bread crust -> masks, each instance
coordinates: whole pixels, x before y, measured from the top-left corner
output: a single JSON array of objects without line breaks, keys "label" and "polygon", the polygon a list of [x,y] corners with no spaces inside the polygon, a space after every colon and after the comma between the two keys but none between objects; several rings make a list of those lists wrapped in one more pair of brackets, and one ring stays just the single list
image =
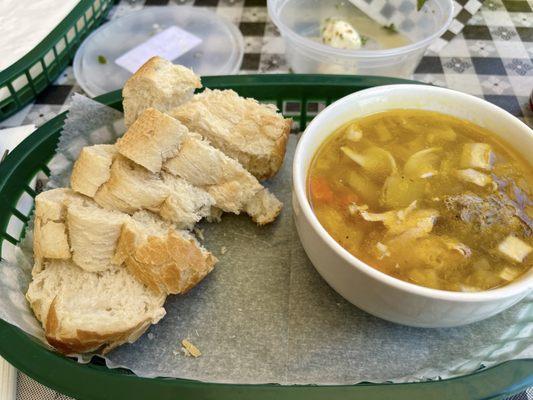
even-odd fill
[{"label": "bread crust", "polygon": [[213,147],[207,142],[194,137],[190,137],[184,140],[178,154],[163,165],[163,169],[173,175],[178,176],[205,190],[215,201],[214,206],[224,211],[239,214],[243,211],[247,212],[256,223],[263,225],[273,221],[281,211],[282,203],[272,194],[258,182],[256,178],[235,160],[227,156],[219,150]]},{"label": "bread crust", "polygon": [[95,194],[94,199],[101,207],[113,210],[118,210],[130,214],[142,209],[146,209],[157,212],[162,204],[169,195],[169,189],[163,183],[158,175],[151,173],[143,167],[120,155],[114,159],[110,172],[110,177],[100,188]]},{"label": "bread crust", "polygon": [[213,90],[207,89],[203,92],[193,96],[192,100],[168,112],[187,126],[190,130],[198,133],[203,137],[210,141],[212,145],[238,161],[259,180],[267,179],[275,175],[282,165],[286,150],[286,145],[292,124],[292,120],[283,118],[272,105],[261,104],[254,99],[241,97],[235,92],[231,90]]},{"label": "bread crust", "polygon": [[127,342],[131,343],[138,339],[151,325],[157,323],[164,315],[154,318],[148,318],[127,329],[107,333],[103,334],[93,331],[78,329],[69,334],[61,331],[61,323],[57,315],[56,307],[57,295],[52,302],[47,315],[45,329],[45,336],[49,344],[53,346],[56,350],[65,355],[92,352],[104,355],[108,353],[113,349]]},{"label": "bread crust", "polygon": [[152,108],[148,108],[139,115],[139,116],[126,132],[122,138],[118,139],[116,146],[119,152],[124,156],[154,173],[160,172],[163,161],[176,155],[179,146],[182,140],[188,133],[188,129],[177,120]]},{"label": "bread crust", "polygon": [[69,203],[81,203],[91,200],[67,188],[59,188],[40,193],[35,199],[35,215],[33,237],[34,258],[35,262],[32,274],[35,274],[41,271],[43,262],[47,259],[67,259],[71,258],[70,244],[67,226],[66,225],[66,211]]},{"label": "bread crust", "polygon": [[77,192],[93,198],[97,191],[110,177],[110,168],[117,151],[114,145],[103,144],[84,147],[74,165],[70,180],[71,187]]},{"label": "bread crust", "polygon": [[124,262],[131,273],[139,280],[152,289],[168,294],[181,294],[185,293],[201,281],[211,271],[218,260],[211,253],[204,250],[191,238],[186,237],[170,227],[165,236],[149,236],[143,241],[141,228],[134,223],[127,223],[123,227],[116,251],[115,262]]},{"label": "bread crust", "polygon": [[[34,278],[26,295],[32,309],[44,328],[46,340],[59,351],[65,354],[92,352],[104,354],[122,343],[135,341],[150,325],[158,322],[166,314],[163,305],[167,295],[152,290],[139,282],[123,267],[113,272],[96,273],[84,271],[70,261],[52,261],[46,264],[42,272]],[[121,291],[120,295],[113,300],[107,301],[107,297],[102,298],[102,286],[111,284],[117,275],[124,286],[114,288]],[[107,310],[106,306],[116,311],[106,315],[106,322],[99,326],[100,319]],[[137,303],[130,311],[123,313],[125,304]],[[81,310],[91,313],[93,308],[98,311],[87,317]],[[86,293],[87,289],[99,291],[97,295]],[[123,303],[124,296],[134,296]],[[130,314],[136,308],[140,314]],[[83,300],[84,293],[88,295],[88,299]],[[89,323],[94,319],[94,325]]]},{"label": "bread crust", "polygon": [[192,70],[180,65],[174,65],[169,61],[157,56],[151,58],[134,73],[126,82],[122,92],[124,100],[123,104],[125,119],[125,123],[127,127],[131,125],[146,108],[153,107],[164,112],[182,103],[187,101],[192,97],[194,90],[201,87],[201,80]]}]

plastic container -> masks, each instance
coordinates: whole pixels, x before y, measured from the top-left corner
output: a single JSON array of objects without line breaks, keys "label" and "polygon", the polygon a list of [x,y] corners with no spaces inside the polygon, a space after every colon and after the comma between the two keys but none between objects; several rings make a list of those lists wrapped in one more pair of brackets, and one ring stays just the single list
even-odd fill
[{"label": "plastic container", "polygon": [[394,28],[409,39],[410,44],[397,48],[370,50],[348,50],[333,48],[320,42],[320,28],[326,18],[341,18],[348,21],[360,12],[354,5],[345,0],[332,1],[314,0],[268,0],[269,15],[281,33],[286,47],[285,53],[294,72],[299,73],[321,73],[375,75],[399,77],[410,77],[413,73],[428,46],[445,32],[453,17],[453,0],[428,0],[421,11],[416,11],[416,0],[390,0],[367,2],[369,7],[379,6],[381,10],[389,8],[394,14],[393,19],[402,23],[394,24]]},{"label": "plastic container", "polygon": [[218,75],[233,74],[239,71],[244,51],[243,37],[239,30],[232,24],[208,10],[195,7],[175,6],[150,7],[134,12],[105,24],[89,36],[80,47],[74,59],[74,76],[81,87],[89,96],[97,96],[121,88],[132,73],[114,61],[127,52],[168,28],[175,26],[199,38],[201,43],[171,61],[193,69],[198,75]]},{"label": "plastic container", "polygon": [[[245,399],[264,400],[274,399],[301,400],[327,399],[372,400],[392,399],[399,400],[415,400],[502,399],[533,385],[533,360],[514,360],[458,378],[411,383],[394,384],[386,383],[364,383],[353,385],[319,386],[307,385],[284,386],[271,384],[255,385],[229,384],[218,384],[180,379],[156,378],[140,378],[123,369],[107,369],[97,357],[89,364],[82,364],[49,350],[17,328],[0,320],[0,355],[24,373],[43,384],[77,399],[117,399],[137,400],[146,399],[171,400],[184,398],[214,400],[241,400]],[[276,104],[286,115],[298,121],[302,127],[307,125],[322,107],[343,96],[366,88],[403,82],[392,78],[355,76],[277,75],[245,75],[202,78],[203,85],[212,89],[233,89],[243,96],[253,96],[261,101]],[[42,126],[19,145],[0,165],[0,196],[3,202],[0,211],[0,228],[1,256],[6,257],[10,248],[20,240],[6,230],[9,221],[14,219],[25,224],[29,219],[30,211],[18,210],[17,202],[22,197],[34,198],[36,194],[29,184],[37,173],[50,174],[47,164],[54,154],[66,113],[59,115]],[[115,108],[121,109],[121,94],[117,91],[96,99]]]},{"label": "plastic container", "polygon": [[79,45],[87,35],[103,21],[113,4],[113,0],[81,0],[74,8],[50,34],[25,56],[0,73],[0,121],[12,115],[21,109],[27,104],[32,101],[51,84],[71,61]]}]

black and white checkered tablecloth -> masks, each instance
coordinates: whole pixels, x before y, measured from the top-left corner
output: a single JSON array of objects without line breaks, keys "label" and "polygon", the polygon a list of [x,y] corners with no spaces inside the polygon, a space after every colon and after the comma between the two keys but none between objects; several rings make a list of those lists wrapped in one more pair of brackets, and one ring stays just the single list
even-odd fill
[{"label": "black and white checkered tablecloth", "polygon": [[[452,26],[444,39],[451,41],[437,52],[428,51],[415,72],[415,79],[479,96],[505,109],[533,127],[533,113],[529,106],[529,97],[533,88],[533,0],[485,0],[482,6],[466,24],[461,33],[454,35],[462,26]],[[237,25],[244,36],[245,52],[241,69],[242,73],[266,73],[289,72],[289,67],[285,58],[283,41],[276,28],[268,18],[265,0],[176,0],[177,3],[209,8]],[[31,124],[39,125],[67,109],[72,93],[83,93],[73,76],[70,66],[36,101],[12,117],[0,123],[0,128]],[[18,383],[18,399],[47,400],[55,399],[64,400],[68,398],[40,385],[19,372]],[[110,13],[109,18],[114,19],[149,5],[166,5],[170,0],[122,0]],[[533,400],[533,393],[531,389],[508,400]],[[475,0],[456,0],[464,9],[469,10]],[[456,17],[463,22],[470,16],[466,11]]]},{"label": "black and white checkered tablecloth", "polygon": [[[483,6],[468,22],[460,34],[454,36],[448,44],[437,53],[428,51],[415,72],[414,79],[447,87],[482,97],[523,118],[529,125],[533,127],[533,114],[527,101],[533,89],[533,0],[485,0]],[[244,35],[245,52],[241,69],[242,73],[265,73],[288,72],[289,67],[285,58],[283,41],[274,25],[268,18],[265,0],[176,0],[176,3],[206,7],[236,24]],[[0,123],[0,128],[32,123],[39,125],[66,109],[72,92],[83,92],[77,84],[69,67],[54,84],[39,96],[37,100],[14,116]],[[149,5],[166,5],[170,0],[123,1],[111,11],[109,18],[116,18]],[[473,0],[456,0],[466,8]],[[453,36],[453,32],[447,32],[448,39]],[[465,15],[457,15],[458,20]]]}]

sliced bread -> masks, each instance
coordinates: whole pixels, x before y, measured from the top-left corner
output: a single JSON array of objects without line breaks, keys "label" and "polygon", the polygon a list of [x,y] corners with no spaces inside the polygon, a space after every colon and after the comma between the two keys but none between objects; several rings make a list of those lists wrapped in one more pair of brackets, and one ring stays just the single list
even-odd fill
[{"label": "sliced bread", "polygon": [[58,188],[50,190],[42,192],[35,197],[35,218],[39,218],[43,223],[47,223],[49,221],[61,222],[65,221],[67,206],[71,203],[82,203],[90,199],[89,198],[81,195],[69,188]]},{"label": "sliced bread", "polygon": [[215,201],[206,191],[192,185],[184,179],[172,175],[164,172],[161,175],[164,183],[168,186],[170,194],[161,206],[159,213],[161,217],[168,221],[172,222],[180,229],[192,229],[196,223],[205,217],[213,217],[213,208]]},{"label": "sliced bread", "polygon": [[124,100],[123,104],[125,119],[125,123],[127,127],[131,125],[143,111],[150,107],[152,107],[164,112],[169,110],[174,107],[187,101],[192,97],[194,90],[201,87],[201,83],[200,78],[193,73],[193,71],[180,65],[175,65],[168,61],[160,57],[152,57],[134,74],[126,81],[122,92]]},{"label": "sliced bread", "polygon": [[134,276],[153,289],[168,294],[185,293],[197,284],[213,269],[217,259],[200,245],[192,235],[185,231],[176,230],[171,224],[163,222],[154,215],[145,211],[134,214],[131,220],[125,224],[119,241],[115,258],[115,262],[119,263],[123,262]]},{"label": "sliced bread", "polygon": [[74,165],[70,180],[71,186],[75,191],[90,197],[93,197],[102,184],[109,180],[110,176],[110,168],[113,160],[117,152],[116,145],[104,144],[90,146],[84,147]]},{"label": "sliced bread", "polygon": [[72,259],[78,266],[87,271],[92,272],[104,271],[110,268],[116,267],[112,262],[123,225],[129,218],[126,214],[115,211],[106,210],[99,207],[93,202],[83,204],[69,204],[67,210],[67,224],[72,254]]},{"label": "sliced bread", "polygon": [[[148,209],[158,213],[165,219],[174,223],[181,229],[192,229],[195,223],[205,217],[216,219],[218,215],[218,210],[213,210],[214,200],[205,190],[194,186],[182,179],[163,172],[155,174],[140,165],[117,152],[113,156],[106,165],[107,169],[92,166],[101,164],[101,145],[85,147],[82,153],[84,162],[76,161],[71,181],[75,189],[82,190],[85,194],[92,193],[97,204],[106,209],[120,211],[130,214],[143,209]],[[87,185],[77,185],[73,183],[79,179],[96,183],[92,188],[97,188],[96,192],[87,190]],[[157,112],[159,117],[179,122],[164,114]],[[146,147],[138,141],[136,147],[142,149]],[[166,152],[162,147],[161,152]],[[137,149],[131,152],[136,153]],[[142,154],[142,150],[137,153]]]},{"label": "sliced bread", "polygon": [[117,141],[116,146],[119,152],[124,156],[154,173],[160,172],[163,161],[177,154],[178,147],[182,140],[188,134],[188,129],[177,120],[158,111],[153,108],[149,108],[143,111],[122,137]]},{"label": "sliced bread", "polygon": [[95,194],[94,199],[101,207],[112,210],[118,210],[130,214],[142,209],[157,211],[169,195],[169,188],[163,183],[158,174],[153,174],[143,167],[120,155],[117,155],[112,163],[110,171],[110,177],[99,189]]},{"label": "sliced bread", "polygon": [[59,222],[49,221],[44,223],[38,218],[36,218],[34,224],[34,249],[39,259],[49,258],[54,259],[69,259],[71,256],[65,222]]},{"label": "sliced bread", "polygon": [[286,145],[291,128],[292,121],[279,114],[275,106],[261,104],[254,99],[241,97],[232,90],[207,90],[196,95],[189,101],[170,111],[170,115],[178,119],[192,131],[196,132],[209,141],[212,145],[238,161],[250,172],[260,180],[269,178],[276,174],[282,164],[285,155]]},{"label": "sliced bread", "polygon": [[[193,137],[189,137],[182,142],[178,155],[164,162],[163,169],[173,175],[177,176],[206,191],[215,201],[214,206],[224,211],[238,214],[243,211],[250,211],[253,218],[261,221],[262,224],[273,221],[281,209],[281,202],[263,201],[261,204],[272,207],[266,210],[253,205],[258,201],[253,198],[259,192],[264,191],[274,198],[258,181],[255,177],[245,169],[235,160],[227,156],[219,150],[213,147],[206,141]],[[256,215],[257,211],[261,211],[261,215]]]},{"label": "sliced bread", "polygon": [[264,188],[258,192],[246,203],[244,211],[259,225],[264,225],[274,221],[281,211],[283,203],[277,199],[278,198],[265,188]]},{"label": "sliced bread", "polygon": [[61,188],[43,192],[36,197],[36,207],[34,229],[34,273],[40,272],[43,260],[54,259],[71,260],[81,268],[91,272],[102,271],[115,266],[111,263],[122,227],[128,216],[119,212],[111,211],[100,208],[91,198],[80,195],[70,189]]},{"label": "sliced bread", "polygon": [[61,188],[41,192],[35,199],[35,213],[33,237],[34,258],[35,260],[33,273],[40,272],[44,259],[71,259],[71,254],[66,223],[67,208],[69,204],[80,204],[91,199],[78,194],[70,189]]},{"label": "sliced bread", "polygon": [[135,341],[150,325],[158,322],[166,314],[163,305],[166,296],[162,293],[154,291],[138,281],[124,266],[97,273],[85,271],[69,261],[54,260],[45,263],[44,269],[34,276],[26,296],[36,316],[42,323],[48,342],[59,351],[65,354],[89,352],[98,352],[104,354],[121,344]]},{"label": "sliced bread", "polygon": [[292,121],[279,114],[275,106],[260,104],[254,99],[240,97],[237,93],[231,90],[206,90],[202,93],[192,96],[193,89],[201,87],[200,81],[190,70],[159,57],[154,57],[141,67],[126,83],[123,91],[126,126],[131,125],[143,111],[151,107],[176,117],[191,130],[198,133],[227,155],[237,160],[249,171],[260,180],[272,177],[279,170],[284,158],[288,136],[290,132]]}]

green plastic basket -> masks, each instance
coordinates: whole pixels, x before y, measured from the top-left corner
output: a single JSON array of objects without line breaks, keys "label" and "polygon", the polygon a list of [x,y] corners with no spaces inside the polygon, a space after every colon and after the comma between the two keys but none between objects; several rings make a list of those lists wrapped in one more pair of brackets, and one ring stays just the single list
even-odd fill
[{"label": "green plastic basket", "polygon": [[[39,343],[18,329],[0,320],[0,354],[17,368],[45,385],[78,399],[156,399],[160,400],[184,398],[233,400],[244,399],[361,399],[437,399],[441,400],[478,399],[501,399],[533,385],[533,360],[519,360],[507,362],[463,377],[433,382],[397,384],[378,384],[366,383],[354,385],[324,386],[309,386],[249,385],[204,383],[190,380],[161,378],[147,379],[138,377],[125,370],[118,369],[108,370],[99,359],[85,366],[46,349]],[[414,82],[390,78],[313,75],[250,75],[244,76],[207,77],[201,79],[206,86],[212,88],[230,88],[245,96],[252,96],[264,102],[274,103],[297,121],[303,128],[322,107],[347,94],[371,87],[389,84]],[[16,205],[22,195],[35,197],[36,193],[30,183],[38,173],[50,174],[47,165],[53,155],[67,113],[63,113],[42,126],[18,146],[0,166],[0,237],[2,248],[16,244],[21,237],[7,232],[8,222],[13,219],[26,224],[30,213],[18,210]],[[103,103],[121,110],[121,96],[119,91],[96,98]]]},{"label": "green plastic basket", "polygon": [[101,23],[113,5],[113,0],[81,0],[73,9],[50,34],[25,56],[6,69],[0,72],[0,121],[15,113],[30,102],[50,84],[54,81],[74,57],[76,50],[86,36]]}]

